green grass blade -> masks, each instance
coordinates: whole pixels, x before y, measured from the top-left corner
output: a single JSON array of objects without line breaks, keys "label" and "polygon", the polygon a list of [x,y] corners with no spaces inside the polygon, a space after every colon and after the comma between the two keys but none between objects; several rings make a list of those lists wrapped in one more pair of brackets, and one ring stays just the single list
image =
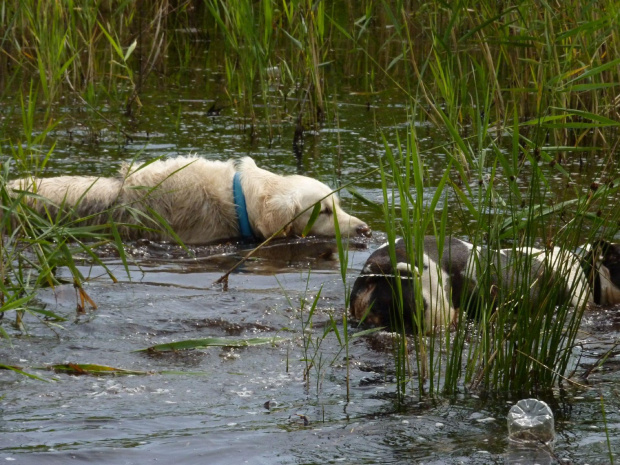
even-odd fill
[{"label": "green grass blade", "polygon": [[57,364],[44,367],[57,373],[61,373],[75,375],[91,375],[95,376],[108,375],[149,375],[153,372],[130,370],[103,365],[93,364],[67,363],[65,364]]},{"label": "green grass blade", "polygon": [[234,338],[211,337],[209,338],[184,340],[175,342],[155,345],[144,349],[140,349],[135,352],[160,352],[197,349],[212,347],[244,347],[267,344],[274,344],[283,340],[283,338],[277,337],[259,337],[246,339]]},{"label": "green grass blade", "polygon": [[307,236],[315,222],[318,218],[321,211],[321,203],[317,202],[314,206],[309,219],[301,234],[303,238],[304,237]]},{"label": "green grass blade", "polygon": [[13,366],[4,364],[0,364],[0,369],[2,369],[9,370],[14,372],[32,379],[35,379],[39,381],[50,382],[50,380],[41,377],[24,371],[20,368]]}]

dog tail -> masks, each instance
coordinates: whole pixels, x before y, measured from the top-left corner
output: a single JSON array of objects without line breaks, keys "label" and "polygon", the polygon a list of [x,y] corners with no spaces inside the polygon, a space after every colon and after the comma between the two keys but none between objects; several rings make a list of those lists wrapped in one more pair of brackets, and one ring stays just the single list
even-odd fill
[{"label": "dog tail", "polygon": [[[122,191],[122,181],[117,178],[110,178],[71,176],[62,176],[50,178],[24,178],[11,181],[7,185],[9,193],[14,197],[22,195],[29,206],[40,213],[48,211],[53,215],[60,211],[72,212],[81,217],[96,217],[113,207],[117,203]],[[94,222],[106,222],[107,217],[99,221],[95,220]]]}]

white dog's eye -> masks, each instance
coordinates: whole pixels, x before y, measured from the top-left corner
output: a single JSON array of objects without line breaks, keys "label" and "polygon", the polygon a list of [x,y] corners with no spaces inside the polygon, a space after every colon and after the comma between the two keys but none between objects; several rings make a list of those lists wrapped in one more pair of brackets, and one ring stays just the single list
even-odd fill
[{"label": "white dog's eye", "polygon": [[324,214],[331,215],[333,213],[331,208],[330,207],[326,207],[319,213]]}]

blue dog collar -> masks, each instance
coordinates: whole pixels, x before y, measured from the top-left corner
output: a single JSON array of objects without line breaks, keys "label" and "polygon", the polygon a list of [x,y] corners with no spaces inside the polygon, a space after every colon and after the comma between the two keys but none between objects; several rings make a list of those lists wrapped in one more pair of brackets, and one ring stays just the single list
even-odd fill
[{"label": "blue dog collar", "polygon": [[254,239],[254,235],[251,228],[247,211],[245,197],[242,188],[240,178],[240,173],[236,172],[233,178],[233,196],[238,223],[241,236],[245,239]]}]

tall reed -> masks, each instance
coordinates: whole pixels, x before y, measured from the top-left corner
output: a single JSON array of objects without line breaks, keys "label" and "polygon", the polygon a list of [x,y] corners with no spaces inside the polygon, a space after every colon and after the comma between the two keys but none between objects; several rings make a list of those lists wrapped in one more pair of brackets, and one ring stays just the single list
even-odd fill
[{"label": "tall reed", "polygon": [[[420,174],[424,158],[415,144],[415,125],[410,125],[408,147],[399,149],[397,159],[387,145],[385,158],[391,171],[382,177],[387,232],[392,254],[394,237],[400,235],[409,246],[411,259],[421,260],[423,234],[437,235],[440,245],[451,231],[442,221],[448,204],[456,205],[464,222],[460,227],[475,245],[486,245],[486,250],[552,244],[567,253],[580,244],[601,236],[612,237],[618,229],[618,212],[613,206],[619,183],[610,182],[587,192],[576,186],[568,200],[558,203],[551,192],[550,176],[561,176],[568,185],[574,185],[572,176],[563,166],[567,158],[609,149],[609,128],[616,127],[613,92],[620,62],[599,53],[602,41],[615,48],[617,37],[607,27],[612,17],[595,18],[596,13],[588,8],[579,25],[573,24],[570,17],[546,4],[526,4],[498,11],[495,5],[483,3],[473,9],[464,2],[451,5],[426,4],[431,9],[428,48],[421,50],[413,38],[418,31],[415,17],[405,7],[392,13],[396,34],[405,44],[401,62],[415,73],[418,82],[402,91],[410,100],[415,117],[428,118],[446,133],[447,142],[436,150],[443,151],[447,159],[445,175],[421,211],[428,185]],[[413,340],[418,371],[417,392],[452,392],[470,388],[528,393],[548,389],[564,380],[584,308],[572,309],[566,303],[556,306],[561,289],[550,288],[545,299],[530,300],[529,260],[514,252],[509,266],[523,279],[498,285],[507,290],[498,294],[482,293],[473,323],[462,314],[453,337],[444,332],[428,339],[419,330]],[[490,253],[480,257],[477,272],[480,289],[492,289],[491,277],[497,276],[501,265]],[[402,384],[408,381],[402,353],[394,358]],[[453,199],[436,212],[437,199],[443,197]],[[517,178],[530,180],[525,191],[514,182]],[[573,58],[578,43],[580,57],[588,56],[587,64]],[[384,67],[384,75],[392,80],[394,70]],[[600,169],[596,176],[603,179],[612,174]],[[401,289],[394,289],[396,301],[402,300]],[[513,48],[520,39],[524,41],[520,49]],[[412,322],[419,327],[419,314]]]}]

